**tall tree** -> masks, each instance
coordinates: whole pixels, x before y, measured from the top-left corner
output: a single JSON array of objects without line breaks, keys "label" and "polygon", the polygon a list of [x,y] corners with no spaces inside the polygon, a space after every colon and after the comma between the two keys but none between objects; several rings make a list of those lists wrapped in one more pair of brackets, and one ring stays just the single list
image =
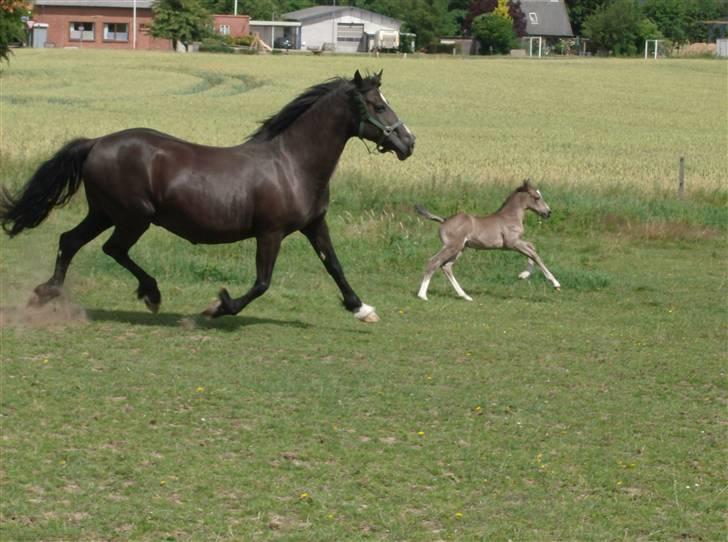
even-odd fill
[{"label": "tall tree", "polygon": [[212,22],[211,14],[200,4],[199,0],[157,0],[153,5],[154,18],[150,28],[150,33],[153,37],[171,39],[176,50],[177,43],[182,43],[186,51],[193,42],[200,41],[210,33]]},{"label": "tall tree", "polygon": [[643,14],[656,24],[663,36],[677,44],[683,43],[687,41],[687,5],[685,0],[645,0],[642,6],[642,10]]},{"label": "tall tree", "polygon": [[8,61],[11,53],[10,44],[14,42],[23,41],[25,34],[25,28],[21,17],[29,15],[29,9],[22,0],[4,0],[0,5],[0,61],[4,60]]},{"label": "tall tree", "polygon": [[637,0],[614,0],[608,4],[601,7],[584,21],[582,34],[591,41],[590,47],[602,53],[609,53],[619,56],[627,56],[634,55],[642,49],[645,39],[662,37],[656,25],[642,14]]},{"label": "tall tree", "polygon": [[608,0],[565,0],[566,5],[574,34],[578,36],[582,34],[582,27],[585,20],[603,6],[608,3]]},{"label": "tall tree", "polygon": [[[469,10],[464,22],[463,33],[470,34],[472,30],[472,25],[475,18],[484,14],[493,13],[499,6],[499,0],[472,0]],[[508,13],[512,22],[512,26],[516,36],[520,37],[526,35],[526,23],[525,16],[521,8],[519,0],[508,0]]]}]

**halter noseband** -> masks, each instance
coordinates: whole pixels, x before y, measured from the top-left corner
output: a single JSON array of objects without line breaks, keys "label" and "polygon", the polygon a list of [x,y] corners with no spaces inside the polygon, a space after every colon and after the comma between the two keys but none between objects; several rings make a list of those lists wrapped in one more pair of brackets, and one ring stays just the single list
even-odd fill
[{"label": "halter noseband", "polygon": [[382,144],[400,125],[404,124],[402,120],[399,120],[395,123],[391,125],[385,125],[370,114],[365,101],[361,93],[357,92],[356,95],[356,102],[359,113],[359,118],[358,137],[363,140],[363,134],[366,123],[370,123],[381,131],[381,136],[376,143],[376,147],[380,152],[384,152]]}]

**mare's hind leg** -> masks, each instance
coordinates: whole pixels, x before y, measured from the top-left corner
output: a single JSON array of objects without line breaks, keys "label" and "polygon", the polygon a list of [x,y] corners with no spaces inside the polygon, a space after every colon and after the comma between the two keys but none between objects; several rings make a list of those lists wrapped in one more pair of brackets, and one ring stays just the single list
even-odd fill
[{"label": "mare's hind leg", "polygon": [[67,271],[72,259],[78,250],[112,225],[110,218],[102,212],[90,209],[86,217],[74,228],[62,234],[59,239],[59,246],[53,275],[48,281],[37,286],[34,290],[34,295],[29,302],[30,305],[42,305],[60,295]]},{"label": "mare's hind leg", "polygon": [[129,257],[128,252],[149,226],[149,222],[133,225],[117,224],[111,236],[103,246],[103,251],[135,276],[139,282],[137,297],[144,300],[147,307],[154,313],[158,312],[161,301],[161,295],[158,289],[156,280],[148,274]]},{"label": "mare's hind leg", "polygon": [[427,300],[427,292],[431,278],[437,269],[441,267],[449,261],[456,259],[462,249],[446,245],[429,260],[417,295],[420,299]]},{"label": "mare's hind leg", "polygon": [[278,232],[258,237],[256,248],[256,279],[254,284],[243,296],[233,299],[226,289],[222,289],[217,300],[201,314],[213,318],[225,315],[234,315],[238,313],[252,301],[263,294],[269,287],[275,262],[284,236]]}]

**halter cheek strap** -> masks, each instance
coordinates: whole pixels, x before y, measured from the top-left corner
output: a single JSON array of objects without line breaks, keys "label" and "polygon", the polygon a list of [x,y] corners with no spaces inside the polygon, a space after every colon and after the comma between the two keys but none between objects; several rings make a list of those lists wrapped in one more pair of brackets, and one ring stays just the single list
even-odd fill
[{"label": "halter cheek strap", "polygon": [[386,125],[381,122],[370,114],[363,96],[359,93],[356,94],[357,99],[356,101],[359,112],[359,117],[358,138],[363,139],[364,128],[367,123],[371,124],[380,130],[381,130],[381,136],[376,144],[378,150],[382,150],[382,144],[386,138],[388,138],[396,128],[405,123],[401,120],[399,120],[395,123],[391,125]]}]

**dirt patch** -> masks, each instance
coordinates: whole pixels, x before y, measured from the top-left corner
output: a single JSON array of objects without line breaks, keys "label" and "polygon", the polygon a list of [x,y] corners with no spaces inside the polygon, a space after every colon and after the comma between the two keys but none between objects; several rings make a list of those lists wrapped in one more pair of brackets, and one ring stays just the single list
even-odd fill
[{"label": "dirt patch", "polygon": [[14,307],[6,306],[0,307],[0,328],[40,328],[70,325],[82,325],[88,322],[87,314],[84,308],[66,299],[61,298],[41,306],[19,306]]}]

